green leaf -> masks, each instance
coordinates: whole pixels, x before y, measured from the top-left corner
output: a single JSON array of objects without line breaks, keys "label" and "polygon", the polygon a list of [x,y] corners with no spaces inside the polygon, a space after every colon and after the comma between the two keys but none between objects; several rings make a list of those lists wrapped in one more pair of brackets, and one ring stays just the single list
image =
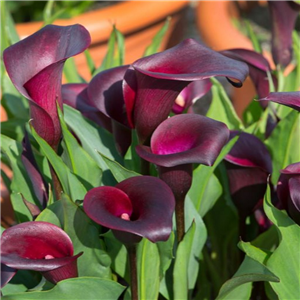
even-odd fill
[{"label": "green leaf", "polygon": [[191,241],[191,244],[187,243],[189,249],[188,256],[189,254],[188,261],[188,286],[189,290],[193,290],[195,285],[199,269],[199,259],[203,247],[207,238],[207,231],[204,223],[201,217],[198,213],[191,199],[187,196],[185,200],[185,230],[191,226],[195,223],[196,229],[193,237]]},{"label": "green leaf", "polygon": [[[238,137],[235,137],[228,142],[224,147],[215,162],[213,166],[209,167],[208,166],[200,165],[193,171],[193,178],[192,185],[188,193],[188,197],[192,200],[197,210],[202,217],[212,208],[216,201],[222,193],[222,187],[218,179],[213,173],[216,168],[237,141]],[[201,185],[198,184],[201,182]]]},{"label": "green leaf", "polygon": [[113,29],[108,42],[108,49],[106,54],[99,68],[97,68],[93,74],[93,76],[104,70],[123,65],[124,59],[124,53],[125,49],[124,42],[124,37],[117,29],[115,25],[113,25]]},{"label": "green leaf", "polygon": [[117,274],[129,282],[130,278],[129,274],[128,261],[127,263],[128,257],[126,248],[118,239],[117,240],[110,229],[109,231],[102,235],[104,239],[106,247],[106,250],[109,255],[111,259],[111,267],[114,271]]},{"label": "green leaf", "polygon": [[[267,281],[278,282],[279,278],[277,277],[271,272],[262,264],[255,260],[247,256],[246,256],[243,262],[238,270],[232,278],[224,283],[222,287],[216,300],[230,299],[229,295],[232,296],[231,292],[232,293],[236,293],[235,289],[246,284],[251,282],[262,281]],[[247,291],[251,293],[251,285],[246,285],[248,286],[244,286],[245,291],[244,292],[247,296]],[[245,298],[243,299],[247,300],[250,298]]]},{"label": "green leaf", "polygon": [[50,205],[46,208],[39,214],[35,220],[35,221],[39,221],[48,222],[53,224],[61,228],[63,227],[63,210],[62,203],[61,201],[57,201]]},{"label": "green leaf", "polygon": [[175,238],[174,232],[171,232],[169,239],[165,242],[157,242],[156,245],[157,245],[160,257],[160,278],[162,278],[170,266],[173,258],[174,258],[173,254],[173,250]]},{"label": "green leaf", "polygon": [[1,288],[1,293],[2,291],[3,295],[19,293],[25,292],[29,289],[33,288],[37,285],[38,285],[41,280],[41,275],[38,273],[33,271],[23,270],[18,270],[18,271],[14,277],[12,278],[8,284]]},{"label": "green leaf", "polygon": [[[29,117],[29,106],[28,102],[25,98],[21,96],[12,83],[6,72],[5,72],[1,78],[1,82],[2,94],[1,105],[4,107],[9,119],[11,118],[20,119],[28,121]],[[3,3],[2,0],[1,3]]]},{"label": "green leaf", "polygon": [[293,163],[300,161],[300,115],[297,111],[293,110],[285,118],[281,120],[272,132],[270,136],[266,141],[266,144],[271,154],[273,165],[272,182],[276,184],[280,174],[280,170],[284,168]]},{"label": "green leaf", "polygon": [[62,112],[58,106],[58,112],[61,126],[63,135],[62,145],[64,149],[64,154],[65,161],[68,165],[71,170],[83,184],[87,190],[101,185],[102,171],[98,165],[90,156],[79,144],[75,138],[68,129],[63,117]]},{"label": "green leaf", "polygon": [[85,80],[79,75],[75,62],[75,60],[72,56],[65,61],[63,72],[66,78],[68,83],[85,83]]},{"label": "green leaf", "polygon": [[[293,44],[293,48],[295,56],[296,61],[295,66],[296,64],[296,78],[294,82],[294,89],[291,89],[295,91],[299,90],[300,86],[300,41],[299,32],[296,30],[294,30],[292,34]],[[300,2],[298,1],[297,1],[298,3]]]},{"label": "green leaf", "polygon": [[93,277],[81,277],[79,278],[73,278],[66,280],[61,281],[56,284],[52,289],[47,291],[29,292],[17,294],[7,295],[1,298],[4,300],[19,300],[23,299],[38,300],[83,300],[99,300],[118,299],[118,298],[124,290],[124,287],[116,282]]},{"label": "green leaf", "polygon": [[137,261],[138,281],[138,285],[139,299],[155,300],[158,298],[160,279],[159,273],[160,271],[160,260],[159,253],[157,245],[144,238],[139,244],[137,248]]},{"label": "green leaf", "polygon": [[190,253],[194,235],[195,236],[196,226],[193,222],[190,228],[185,235],[183,239],[178,246],[176,256],[173,274],[174,282],[173,289],[174,295],[174,299],[188,299],[188,275],[189,253]]},{"label": "green leaf", "polygon": [[84,52],[87,64],[88,65],[91,77],[92,77],[92,75],[95,71],[96,68],[92,57],[88,49],[87,48]]},{"label": "green leaf", "polygon": [[100,242],[98,229],[80,208],[73,202],[70,199],[66,194],[63,194],[60,201],[62,202],[63,214],[63,228],[72,240],[74,248],[74,253],[84,252],[82,256],[78,258],[78,268],[79,276],[93,276],[103,278],[111,278],[110,265],[111,261],[107,253],[103,250]]},{"label": "green leaf", "polygon": [[186,233],[183,240],[179,244],[177,249],[173,274],[174,283],[173,287],[174,299],[188,299],[188,295],[189,291],[194,289],[199,270],[199,258],[203,247],[206,240],[207,236],[206,228],[194,205],[191,201],[187,195],[185,202],[185,227],[189,228]]},{"label": "green leaf", "polygon": [[24,134],[24,129],[26,121],[25,120],[17,119],[9,119],[8,121],[2,122],[1,123],[1,133],[6,136],[12,138],[12,139],[20,142],[23,140]]},{"label": "green leaf", "polygon": [[30,188],[31,184],[24,166],[21,160],[22,151],[23,149],[21,143],[14,140],[6,136],[1,135],[1,151],[5,154],[9,161],[14,175],[13,177],[11,189],[14,192],[18,193],[22,193],[25,199],[35,204],[34,199],[33,190]]},{"label": "green leaf", "polygon": [[251,244],[250,242],[246,242],[240,241],[238,244],[238,246],[243,252],[247,254],[247,256],[257,261],[262,264],[265,264],[268,258],[269,254],[268,252],[258,248],[252,245]]},{"label": "green leaf", "polygon": [[16,30],[14,22],[9,11],[7,7],[6,1],[1,1],[0,6],[1,4],[1,53],[3,53],[4,49],[13,44],[19,41],[19,37]]},{"label": "green leaf", "polygon": [[213,99],[206,116],[211,118],[222,122],[226,124],[230,130],[234,130],[243,129],[244,127],[241,121],[236,113],[234,108],[223,87],[219,81],[215,78],[211,78],[213,85],[211,90],[212,90]]},{"label": "green leaf", "polygon": [[271,202],[270,190],[269,186],[264,201],[264,209],[269,219],[273,222],[277,229],[280,236],[280,244],[267,261],[267,267],[280,278],[280,282],[276,283],[271,282],[270,284],[280,299],[299,299],[300,276],[299,269],[300,271],[299,243],[300,231],[300,227],[296,224],[283,212],[274,207]]},{"label": "green leaf", "polygon": [[247,32],[250,39],[252,43],[255,52],[262,53],[262,49],[258,38],[258,35],[254,33],[253,28],[248,20],[245,19],[244,22],[246,25]]},{"label": "green leaf", "polygon": [[[261,114],[258,120],[245,129],[245,132],[252,134],[259,138],[262,141],[264,141],[266,136],[266,132],[268,121],[269,123],[269,118],[276,118],[276,117],[270,107],[267,107]],[[275,123],[278,120],[274,120]]]},{"label": "green leaf", "polygon": [[116,149],[114,139],[111,133],[110,133],[103,128],[101,128],[91,121],[83,117],[81,113],[67,105],[64,105],[64,117],[65,121],[79,139],[83,147],[88,153],[98,164],[103,171],[104,171],[108,168],[97,152],[99,152],[111,159],[122,163],[122,159],[118,153]]},{"label": "green leaf", "polygon": [[[238,286],[233,289],[228,293],[224,295],[223,294],[221,300],[249,300],[251,299],[252,287],[252,282],[248,282],[250,283],[245,283]],[[217,299],[219,299],[218,297]]]},{"label": "green leaf", "polygon": [[[15,43],[20,40],[16,30],[15,25],[5,1],[3,0],[4,1],[0,1],[0,29],[1,35],[0,52],[2,56],[2,54],[5,48],[9,47],[10,45]],[[3,61],[1,58],[0,65],[0,90],[4,88],[5,84],[4,83],[4,78],[8,76],[5,74],[5,70]]]},{"label": "green leaf", "polygon": [[251,242],[252,245],[263,250],[273,251],[278,245],[279,243],[278,235],[277,231],[276,226],[272,225],[269,229],[262,233],[252,241]]},{"label": "green leaf", "polygon": [[261,104],[257,101],[251,101],[250,103],[244,111],[243,114],[243,119],[246,126],[249,126],[258,121],[259,121],[260,118],[263,112],[263,110]]},{"label": "green leaf", "polygon": [[1,151],[8,159],[14,175],[11,184],[10,189],[12,193],[11,198],[12,203],[16,216],[18,222],[22,222],[27,221],[32,219],[31,215],[23,202],[21,195],[22,194],[26,200],[30,202],[39,206],[39,202],[36,198],[33,189],[32,185],[21,159],[22,147],[21,143],[13,140],[8,137],[1,135]]},{"label": "green leaf", "polygon": [[138,155],[135,150],[135,148],[139,143],[137,135],[135,130],[132,130],[132,140],[131,144],[126,153],[124,157],[124,166],[128,169],[132,170],[136,172],[140,172],[141,168],[141,159]]},{"label": "green leaf", "polygon": [[53,12],[54,0],[48,0],[43,11],[43,17],[44,25],[50,24],[49,20],[50,20],[51,17]]},{"label": "green leaf", "polygon": [[70,195],[73,201],[83,199],[87,191],[80,181],[78,179],[63,162],[62,160],[55,152],[48,143],[41,138],[36,132],[32,126],[31,131],[33,136],[38,143],[42,150],[45,155],[49,161],[58,177],[63,189],[66,194]]},{"label": "green leaf", "polygon": [[170,24],[171,18],[172,17],[168,17],[165,22],[161,29],[160,29],[154,37],[151,43],[146,49],[143,56],[148,56],[157,53],[159,50],[162,42],[166,34]]},{"label": "green leaf", "polygon": [[139,174],[133,171],[127,169],[121,165],[117,162],[113,160],[112,160],[99,152],[100,155],[107,166],[107,167],[112,173],[117,182],[120,182],[128,178],[137,176],[141,176],[141,174]]}]

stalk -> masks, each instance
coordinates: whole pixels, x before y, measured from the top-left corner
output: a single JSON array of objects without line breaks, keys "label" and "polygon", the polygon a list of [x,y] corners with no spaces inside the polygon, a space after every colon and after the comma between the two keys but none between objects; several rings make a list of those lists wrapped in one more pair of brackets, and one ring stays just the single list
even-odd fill
[{"label": "stalk", "polygon": [[178,242],[182,241],[183,238],[185,233],[185,220],[184,215],[185,217],[184,205],[185,201],[185,197],[181,198],[183,199],[176,199],[175,213],[176,219],[177,237]]},{"label": "stalk", "polygon": [[131,295],[131,299],[134,300],[138,300],[138,289],[137,270],[137,261],[136,248],[136,244],[127,244],[126,247],[128,252],[130,272],[130,279]]},{"label": "stalk", "polygon": [[59,200],[61,196],[63,189],[62,191],[62,187],[56,173],[55,172],[52,166],[50,164],[50,169],[52,180],[52,182],[54,190],[54,194],[56,199]]}]

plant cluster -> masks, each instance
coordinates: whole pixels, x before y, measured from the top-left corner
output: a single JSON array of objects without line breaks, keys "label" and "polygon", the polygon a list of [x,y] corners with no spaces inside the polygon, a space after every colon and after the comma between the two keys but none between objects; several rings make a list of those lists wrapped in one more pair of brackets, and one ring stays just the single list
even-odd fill
[{"label": "plant cluster", "polygon": [[[261,53],[244,49],[230,49],[218,53],[192,39],[186,39],[175,47],[156,53],[162,37],[167,28],[167,23],[157,35],[143,57],[128,65],[123,65],[124,37],[114,26],[106,56],[102,65],[97,69],[91,60],[87,49],[90,43],[90,33],[81,25],[60,26],[48,25],[19,42],[10,19],[5,20],[9,31],[4,31],[5,49],[3,53],[2,104],[9,118],[2,123],[1,160],[14,171],[11,179],[2,172],[15,214],[15,224],[3,230],[1,238],[1,282],[3,299],[206,299],[298,299],[300,284],[300,239],[300,95],[299,88],[300,76],[299,37],[292,31],[300,6],[295,2],[269,2],[273,20],[272,54],[277,67],[274,71]],[[234,88],[240,88],[248,75],[253,82],[258,95],[240,119],[218,78],[225,77]],[[76,71],[72,57],[84,51],[91,71],[92,80],[85,82]],[[196,114],[194,104],[199,104],[209,92],[212,100],[205,115]],[[286,75],[283,69],[292,62],[292,71]],[[289,22],[281,19],[283,11]],[[63,73],[68,83],[62,84]]]}]

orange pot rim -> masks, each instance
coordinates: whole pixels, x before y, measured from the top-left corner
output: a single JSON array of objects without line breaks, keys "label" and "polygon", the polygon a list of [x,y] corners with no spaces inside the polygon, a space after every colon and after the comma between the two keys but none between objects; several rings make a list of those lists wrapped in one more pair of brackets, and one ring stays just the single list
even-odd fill
[{"label": "orange pot rim", "polygon": [[[118,30],[122,32],[125,35],[142,29],[156,22],[166,19],[166,16],[171,16],[183,9],[189,4],[189,1],[124,1],[126,2],[116,3],[111,6],[84,13],[71,19],[59,19],[52,23],[58,25],[65,26],[73,24],[81,24],[91,33],[92,43],[99,43],[107,41],[112,31],[112,25],[115,24]],[[16,24],[17,31],[21,39],[32,34],[38,30],[43,26],[43,22],[31,22],[29,23],[24,23]]]}]

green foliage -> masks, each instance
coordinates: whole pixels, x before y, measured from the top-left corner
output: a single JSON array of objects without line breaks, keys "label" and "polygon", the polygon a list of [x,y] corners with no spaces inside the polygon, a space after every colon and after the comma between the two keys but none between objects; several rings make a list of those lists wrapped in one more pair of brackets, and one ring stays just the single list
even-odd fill
[{"label": "green foliage", "polygon": [[58,177],[63,189],[66,194],[70,195],[73,201],[83,199],[87,191],[83,184],[80,181],[75,174],[71,172],[71,171],[63,161],[48,144],[48,143],[41,138],[36,132],[32,126],[31,131],[33,136],[38,143]]},{"label": "green foliage", "polygon": [[106,54],[99,68],[98,68],[94,71],[93,76],[102,71],[107,69],[123,65],[124,59],[124,38],[123,34],[119,31],[117,29],[115,25],[114,24],[113,29],[108,42],[108,49]]},{"label": "green foliage", "polygon": [[271,154],[272,158],[273,165],[272,182],[276,184],[280,174],[280,170],[285,168],[290,164],[300,161],[300,116],[297,111],[293,110],[286,117],[280,121],[276,127],[272,132],[270,136],[266,141],[266,144]]},{"label": "green foliage", "polygon": [[270,282],[271,286],[280,299],[296,299],[299,297],[300,275],[298,271],[300,267],[299,252],[299,243],[300,229],[298,225],[293,222],[284,212],[279,210],[271,204],[270,189],[268,189],[265,196],[264,205],[264,209],[268,217],[274,224],[278,232],[280,239],[279,245],[270,256],[266,263],[267,267],[275,274],[279,277],[280,281],[276,282]]},{"label": "green foliage", "polygon": [[[76,139],[68,129],[63,117],[62,113],[59,107],[58,108],[59,116],[63,135],[62,146],[64,148],[64,152],[62,156],[64,161],[85,187],[88,190],[94,187],[100,186],[102,177],[102,170],[98,165],[85,150],[81,147]],[[77,158],[80,157],[80,159]]]},{"label": "green foliage", "polygon": [[73,17],[82,13],[88,9],[95,1],[56,1],[50,0],[48,1],[7,1],[8,8],[12,13],[14,20],[19,23],[22,22],[39,21],[43,21],[50,24],[53,19],[54,15],[56,20],[56,18],[68,18]]},{"label": "green foliage", "polygon": [[80,300],[84,299],[89,300],[99,300],[116,299],[120,296],[124,289],[124,287],[114,281],[102,279],[95,277],[81,277],[79,278],[73,278],[66,280],[60,282],[50,290],[46,291],[30,292],[8,295],[2,297],[3,300],[19,300],[23,299],[40,300],[42,299],[47,300],[51,300],[55,299],[60,300]]},{"label": "green foliage", "polygon": [[144,53],[144,56],[148,56],[150,55],[158,52],[162,42],[168,30],[170,23],[171,19],[169,16],[165,22],[165,23],[163,26],[157,33],[154,37],[151,44],[147,47]]},{"label": "green foliage", "polygon": [[[81,112],[64,104],[64,113],[57,108],[63,136],[57,153],[27,124],[30,117],[28,101],[19,94],[10,80],[1,61],[2,105],[9,119],[1,125],[1,160],[11,167],[14,175],[11,179],[2,171],[3,180],[8,188],[17,224],[34,219],[22,199],[26,200],[42,209],[34,193],[32,184],[21,159],[24,130],[29,127],[31,144],[43,178],[52,185],[50,169],[54,170],[60,182],[63,191],[58,200],[54,198],[50,187],[48,203],[35,220],[52,223],[63,229],[72,240],[75,254],[83,252],[78,261],[79,277],[65,280],[53,285],[41,278],[39,273],[31,271],[19,271],[12,281],[3,288],[3,300],[40,299],[91,299],[130,299],[131,291],[118,283],[131,285],[127,248],[116,239],[112,231],[101,227],[88,218],[82,207],[84,196],[92,188],[104,185],[113,186],[128,178],[141,175],[141,162],[135,150],[138,141],[136,132],[132,129],[132,142],[125,156],[121,156],[117,151],[113,134],[83,116]],[[253,299],[257,282],[264,284],[267,300],[299,299],[300,275],[299,245],[300,229],[286,214],[273,206],[269,186],[264,201],[264,212],[273,225],[267,230],[258,235],[258,226],[253,215],[247,219],[247,227],[252,232],[248,241],[240,240],[239,215],[232,201],[224,159],[236,142],[238,137],[228,142],[222,150],[213,166],[194,165],[192,185],[185,199],[185,234],[181,243],[176,240],[176,225],[167,242],[153,243],[144,238],[137,246],[138,292],[140,299],[224,300],[235,299],[244,300]],[[212,79],[212,102],[206,115],[227,125],[230,130],[237,130],[255,135],[266,145],[272,157],[273,171],[269,180],[276,186],[281,170],[292,163],[300,162],[300,121],[299,112],[278,104],[270,103],[266,109],[262,108],[259,102],[252,101],[240,120],[225,89],[217,79]],[[28,19],[27,7],[31,7],[31,16],[36,18],[35,8],[42,7],[38,16],[44,25],[52,23],[55,19],[73,16],[87,9],[92,1],[70,1],[50,1],[45,2],[37,1],[1,1],[1,51],[19,40],[10,11],[20,11]],[[85,51],[85,57],[92,77],[102,71],[124,64],[125,50],[125,38],[116,25],[112,25],[112,32],[108,42],[106,55],[100,66],[96,66],[88,50]],[[293,91],[299,89],[300,76],[299,35],[294,31],[293,42],[295,67],[287,77],[279,67],[274,73],[279,82],[279,91]],[[169,17],[145,50],[144,57],[158,52],[170,26]],[[85,83],[78,71],[74,59],[70,57],[64,65],[64,78],[69,83]],[[261,52],[260,38],[255,34],[250,23],[246,22],[248,34],[256,51]],[[280,120],[266,140],[266,131],[270,118]],[[268,73],[271,91],[276,90]],[[151,175],[157,177],[157,172],[152,164]]]},{"label": "green foliage", "polygon": [[237,115],[233,106],[230,100],[223,87],[219,81],[211,77],[211,81],[213,82],[212,91],[213,98],[212,103],[206,115],[211,118],[221,122],[223,122],[227,125],[230,130],[234,130],[243,129],[244,127],[241,121]]}]

